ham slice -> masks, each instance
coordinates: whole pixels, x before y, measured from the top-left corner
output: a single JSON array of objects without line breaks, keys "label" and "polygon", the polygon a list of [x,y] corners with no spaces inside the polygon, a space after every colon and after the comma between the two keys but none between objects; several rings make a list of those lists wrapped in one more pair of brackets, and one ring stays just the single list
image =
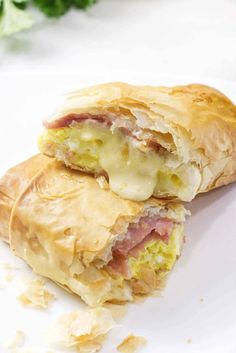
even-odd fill
[{"label": "ham slice", "polygon": [[71,113],[55,120],[49,121],[44,121],[43,124],[46,128],[50,129],[54,129],[61,128],[69,126],[73,121],[78,122],[90,119],[90,120],[94,120],[109,126],[111,123],[108,118],[104,115],[95,115],[88,113],[83,113],[79,114],[73,113]]},{"label": "ham slice", "polygon": [[130,250],[140,243],[153,231],[159,234],[165,241],[167,236],[168,236],[172,230],[173,226],[173,222],[171,220],[164,218],[160,218],[156,216],[150,217],[142,217],[137,224],[134,223],[129,226],[127,233],[124,239],[121,241],[116,242],[114,249],[113,247],[113,252],[120,255],[127,256]]},{"label": "ham slice", "polygon": [[121,275],[126,278],[130,278],[130,272],[128,266],[128,261],[129,256],[136,257],[138,256],[140,252],[144,250],[146,244],[154,240],[156,241],[161,240],[165,242],[168,242],[170,234],[171,234],[174,224],[172,220],[165,218],[161,218],[157,216],[150,217],[146,216],[147,217],[142,217],[138,223],[132,223],[128,228],[127,233],[123,240],[117,241],[113,249],[113,259],[109,262],[108,266],[113,272]]},{"label": "ham slice", "polygon": [[147,244],[153,241],[158,241],[160,240],[165,242],[168,243],[169,235],[167,235],[164,237],[159,235],[157,232],[153,231],[143,239],[143,241],[138,244],[133,248],[130,250],[128,255],[134,257],[138,257],[140,253],[141,252],[142,252]]},{"label": "ham slice", "polygon": [[[74,113],[70,113],[55,120],[49,121],[44,121],[43,124],[47,129],[57,129],[67,127],[74,122],[78,123],[87,120],[100,123],[104,126],[111,127],[112,125],[112,121],[107,115],[103,114],[79,113],[81,114]],[[149,139],[145,141],[147,149],[148,148],[156,152],[158,152],[162,149],[163,151],[164,149],[160,144],[153,140]],[[119,131],[125,136],[132,136],[132,138],[138,141],[141,141],[138,137],[133,134],[131,129],[124,127],[120,126]]]},{"label": "ham slice", "polygon": [[131,275],[130,270],[128,264],[127,258],[117,255],[114,254],[112,259],[107,266],[110,271],[115,274],[122,275],[124,278],[129,279]]}]

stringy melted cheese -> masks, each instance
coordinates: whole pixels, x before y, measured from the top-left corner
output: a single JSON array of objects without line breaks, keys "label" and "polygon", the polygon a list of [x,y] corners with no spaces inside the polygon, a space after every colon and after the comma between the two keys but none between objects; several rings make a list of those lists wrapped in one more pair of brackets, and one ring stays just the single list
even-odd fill
[{"label": "stringy melted cheese", "polygon": [[[154,193],[163,196],[171,195],[179,197],[187,201],[191,199],[193,194],[200,183],[199,176],[194,167],[188,167],[188,172],[186,172],[178,161],[174,161],[175,168],[167,166],[173,164],[173,155],[161,155],[154,151],[144,152],[134,146],[132,138],[124,135],[117,130],[112,132],[106,127],[90,121],[84,121],[64,128],[56,129],[49,129],[44,131],[39,140],[39,146],[41,151],[50,156],[55,156],[58,160],[62,160],[68,165],[76,166],[90,171],[95,173],[106,172],[109,178],[109,185],[112,190],[123,198],[138,201],[146,200]],[[190,177],[192,181],[189,189],[189,187]]]}]

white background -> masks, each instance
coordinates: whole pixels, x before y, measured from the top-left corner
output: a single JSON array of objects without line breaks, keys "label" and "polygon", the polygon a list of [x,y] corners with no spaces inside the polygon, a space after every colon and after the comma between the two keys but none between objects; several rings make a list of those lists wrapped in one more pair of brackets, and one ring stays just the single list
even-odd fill
[{"label": "white background", "polygon": [[37,25],[32,29],[0,42],[0,66],[1,72],[8,71],[66,71],[86,73],[89,77],[98,72],[105,75],[105,79],[109,79],[109,72],[120,71],[142,72],[151,71],[154,75],[159,74],[179,76],[189,76],[211,77],[219,79],[236,80],[236,0],[98,0],[97,4],[85,13],[73,10],[57,21],[40,18]]},{"label": "white background", "polygon": [[[115,348],[127,334],[132,333],[146,337],[148,341],[147,347],[139,353],[236,353],[235,333],[236,329],[236,248],[235,225],[236,203],[236,185],[233,184],[199,197],[186,207],[192,211],[192,216],[188,218],[186,225],[186,243],[181,256],[170,276],[167,286],[161,298],[150,298],[141,303],[128,305],[128,312],[120,327],[114,328],[101,353],[117,353]],[[89,78],[81,74],[18,74],[2,74],[1,79],[2,86],[0,92],[1,99],[0,110],[1,123],[0,136],[1,160],[0,170],[1,174],[9,167],[37,152],[37,137],[41,128],[41,120],[46,117],[59,99],[60,94],[76,87],[94,83],[101,79],[101,74]],[[57,319],[59,315],[79,308],[83,305],[78,297],[70,295],[52,283],[48,284],[51,291],[56,294],[57,300],[45,311],[25,308],[15,299],[21,292],[22,278],[31,274],[29,268],[11,255],[8,247],[0,245],[0,284],[4,287],[0,289],[0,353],[13,353],[4,349],[4,342],[19,328],[26,333],[26,348],[31,347],[34,353],[48,353],[49,347],[46,337],[47,330]],[[118,76],[129,81],[153,84],[156,79],[161,84],[169,84],[184,83],[186,79],[157,76],[154,80],[152,73],[147,71],[145,74],[137,73],[136,81],[129,72],[124,72]],[[236,96],[236,85],[225,81],[204,79],[206,83],[211,84],[220,89],[232,98]],[[5,270],[1,268],[1,263],[13,263],[22,269],[13,271],[14,279],[11,283],[5,281]],[[50,347],[54,353],[63,353],[58,347]],[[113,78],[117,77],[117,72],[109,72]],[[63,352],[76,353],[68,350]]]},{"label": "white background", "polygon": [[[222,90],[236,101],[236,0],[100,0],[97,5],[85,12],[71,11],[58,21],[50,21],[39,18],[39,22],[33,29],[0,42],[0,174],[12,165],[26,158],[37,151],[36,139],[41,128],[41,121],[51,110],[60,94],[70,89],[103,81],[120,80],[137,83],[164,84],[174,84],[192,82],[201,82],[213,85]],[[114,347],[129,333],[146,336],[149,345],[139,353],[236,353],[236,250],[235,224],[236,204],[236,187],[232,185],[202,196],[186,207],[192,210],[192,217],[188,219],[186,228],[187,240],[182,256],[170,277],[162,298],[151,298],[137,305],[129,305],[128,313],[121,326],[114,329],[102,353],[115,353]],[[47,353],[49,347],[45,337],[45,331],[60,314],[82,307],[80,300],[49,283],[49,288],[58,298],[45,312],[22,308],[16,297],[20,291],[19,284],[24,276],[30,276],[29,269],[10,255],[8,247],[0,245],[0,263],[6,262],[15,264],[22,269],[13,271],[16,278],[13,282],[5,282],[5,270],[0,268],[0,313],[0,353],[6,353],[3,344],[17,329],[23,330],[27,336],[26,347],[31,347],[35,353]],[[50,347],[54,353],[62,352],[58,347]],[[190,338],[193,343],[186,343]],[[55,72],[49,75],[44,72]]]}]

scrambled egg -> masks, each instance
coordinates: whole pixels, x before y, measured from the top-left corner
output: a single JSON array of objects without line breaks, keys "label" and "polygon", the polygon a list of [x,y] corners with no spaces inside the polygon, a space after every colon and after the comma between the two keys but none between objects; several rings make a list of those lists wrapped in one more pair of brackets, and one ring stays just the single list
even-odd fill
[{"label": "scrambled egg", "polygon": [[129,259],[129,266],[131,270],[132,274],[132,278],[140,279],[142,276],[143,269],[146,268],[156,271],[161,271],[165,272],[171,270],[177,258],[180,254],[180,249],[182,241],[183,227],[182,225],[177,225],[173,231],[171,235],[168,243],[162,242],[164,241],[151,242],[146,245],[144,250],[140,254],[137,258],[131,257]]}]

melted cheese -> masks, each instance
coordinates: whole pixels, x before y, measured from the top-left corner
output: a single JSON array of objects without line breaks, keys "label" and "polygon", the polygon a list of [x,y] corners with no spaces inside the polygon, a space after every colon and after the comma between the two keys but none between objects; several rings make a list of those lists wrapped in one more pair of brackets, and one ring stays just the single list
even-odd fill
[{"label": "melted cheese", "polygon": [[139,150],[134,148],[129,140],[124,138],[118,134],[113,134],[101,148],[99,158],[100,164],[109,176],[109,183],[112,190],[123,198],[140,201],[147,199],[153,194],[156,184],[156,175],[160,162],[154,153],[145,154]]},{"label": "melted cheese", "polygon": [[[77,166],[93,172],[98,173],[105,171],[109,178],[109,183],[112,190],[123,198],[138,201],[146,200],[154,193],[165,196],[167,195],[176,196],[186,200],[191,199],[192,195],[199,183],[197,174],[193,184],[193,190],[188,190],[190,175],[194,175],[193,171],[188,172],[184,171],[176,157],[175,164],[178,166],[174,170],[168,167],[167,158],[153,151],[144,152],[135,147],[131,138],[125,136],[118,131],[112,132],[108,129],[96,123],[86,121],[78,124],[73,124],[69,127],[47,130],[42,134],[39,141],[39,145],[42,152],[63,161],[67,164]],[[173,160],[173,155],[169,157]]]}]

